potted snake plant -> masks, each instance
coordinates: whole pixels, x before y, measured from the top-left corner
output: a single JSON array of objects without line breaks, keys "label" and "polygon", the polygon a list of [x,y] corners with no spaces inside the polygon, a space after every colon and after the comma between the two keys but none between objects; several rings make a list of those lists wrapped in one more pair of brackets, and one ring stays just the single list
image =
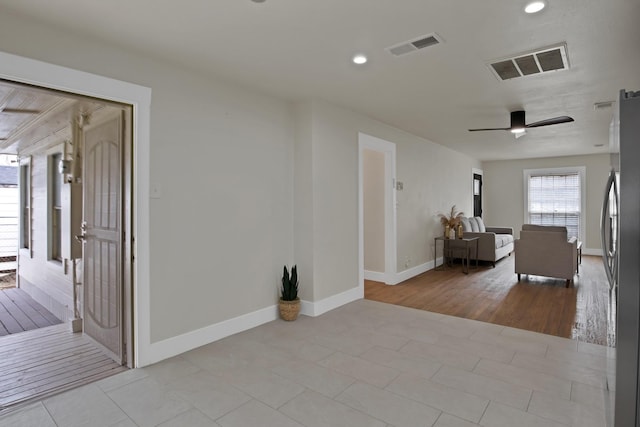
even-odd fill
[{"label": "potted snake plant", "polygon": [[298,287],[297,268],[294,264],[291,269],[291,274],[290,276],[285,264],[283,271],[281,292],[281,296],[279,300],[279,309],[280,315],[283,320],[292,321],[296,319],[300,310],[300,300],[298,296]]}]

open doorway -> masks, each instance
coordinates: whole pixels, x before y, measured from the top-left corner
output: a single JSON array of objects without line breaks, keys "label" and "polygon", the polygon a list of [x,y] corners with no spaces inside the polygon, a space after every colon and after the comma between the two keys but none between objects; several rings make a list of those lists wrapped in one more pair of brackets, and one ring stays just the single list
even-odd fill
[{"label": "open doorway", "polygon": [[473,180],[472,183],[473,205],[473,217],[482,217],[483,211],[483,171],[478,169],[473,168],[472,175]]},{"label": "open doorway", "polygon": [[396,146],[392,143],[360,132],[359,137],[359,183],[360,265],[361,277],[365,280],[372,280],[390,284],[398,283],[396,272],[397,268],[396,209],[396,178],[395,174],[396,154]]},{"label": "open doorway", "polygon": [[[100,378],[122,366],[133,366],[132,325],[132,171],[132,109],[129,105],[1,80],[0,95],[3,101],[0,111],[0,151],[17,156],[17,235],[14,243],[16,252],[15,289],[45,309],[46,315],[57,319],[66,329],[56,328],[37,333],[26,331],[22,337],[11,336],[2,346],[19,355],[23,348],[38,348],[37,353],[44,358],[36,362],[42,367],[51,365],[51,370],[38,369],[39,381],[25,373],[32,371],[33,357],[11,358],[11,367],[0,367],[3,372],[19,377],[22,384],[34,383],[35,389],[21,389],[16,394],[12,384],[7,383],[0,393],[0,406],[12,404],[11,396],[24,401],[24,396],[42,397],[41,391],[53,392],[86,380]],[[69,369],[66,381],[60,377],[60,365]],[[69,347],[60,348],[60,340],[46,338],[57,334]],[[78,353],[91,354],[93,363],[78,357]],[[33,304],[30,309],[41,315]],[[44,385],[41,378],[49,378]]]}]

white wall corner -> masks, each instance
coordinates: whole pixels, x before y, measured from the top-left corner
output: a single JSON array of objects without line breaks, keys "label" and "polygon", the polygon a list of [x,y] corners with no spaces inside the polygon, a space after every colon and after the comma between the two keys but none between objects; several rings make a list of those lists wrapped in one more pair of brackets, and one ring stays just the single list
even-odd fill
[{"label": "white wall corner", "polygon": [[364,299],[364,289],[361,287],[357,287],[326,298],[316,302],[312,302],[304,300],[301,301],[301,309],[300,313],[307,316],[316,317],[334,309],[360,299]]}]

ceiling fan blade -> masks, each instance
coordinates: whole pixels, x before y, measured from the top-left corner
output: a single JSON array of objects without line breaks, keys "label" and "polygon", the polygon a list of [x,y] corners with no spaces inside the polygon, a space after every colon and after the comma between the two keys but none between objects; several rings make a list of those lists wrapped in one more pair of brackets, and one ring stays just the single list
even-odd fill
[{"label": "ceiling fan blade", "polygon": [[468,130],[472,132],[475,131],[486,131],[503,130],[510,130],[510,128],[483,128],[481,129],[470,129]]},{"label": "ceiling fan blade", "polygon": [[9,108],[5,108],[0,110],[0,113],[19,114],[40,114],[41,111],[32,109],[19,109]]},{"label": "ceiling fan blade", "polygon": [[568,116],[561,116],[559,117],[551,118],[528,124],[524,127],[529,128],[538,127],[566,123],[572,122],[575,120],[574,119]]}]

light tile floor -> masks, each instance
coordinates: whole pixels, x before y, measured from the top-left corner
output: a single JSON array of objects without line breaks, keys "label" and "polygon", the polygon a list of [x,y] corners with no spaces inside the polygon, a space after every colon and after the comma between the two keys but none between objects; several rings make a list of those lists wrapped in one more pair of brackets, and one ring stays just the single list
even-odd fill
[{"label": "light tile floor", "polygon": [[295,322],[275,321],[191,351],[149,367],[128,371],[92,384],[54,396],[0,416],[0,426],[163,426],[270,427],[305,426],[309,427],[370,426],[498,427],[561,426],[601,427],[605,425],[606,402],[613,397],[607,390],[607,378],[614,366],[612,349],[551,336],[365,300],[360,300],[315,318],[302,316]]}]

